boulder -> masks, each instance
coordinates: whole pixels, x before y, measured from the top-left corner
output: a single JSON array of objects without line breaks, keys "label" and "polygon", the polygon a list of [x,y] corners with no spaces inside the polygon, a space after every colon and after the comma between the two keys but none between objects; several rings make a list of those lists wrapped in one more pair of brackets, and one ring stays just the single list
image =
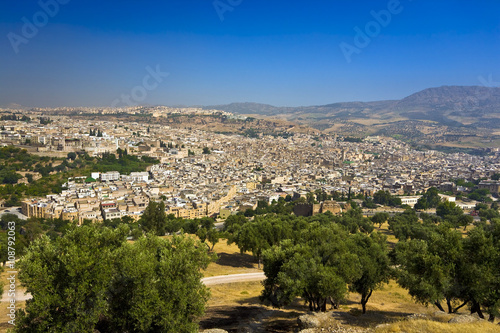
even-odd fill
[{"label": "boulder", "polygon": [[317,316],[313,315],[306,314],[301,316],[297,319],[298,321],[299,328],[302,329],[317,328],[321,326],[321,322],[319,318]]},{"label": "boulder", "polygon": [[448,321],[450,323],[470,323],[475,322],[479,320],[479,318],[478,316],[470,315],[458,315]]}]

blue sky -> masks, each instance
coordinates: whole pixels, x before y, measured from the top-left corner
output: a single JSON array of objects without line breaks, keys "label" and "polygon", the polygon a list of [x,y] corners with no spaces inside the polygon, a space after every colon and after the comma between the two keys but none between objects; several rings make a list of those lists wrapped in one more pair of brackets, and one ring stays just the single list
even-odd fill
[{"label": "blue sky", "polygon": [[[109,106],[135,91],[133,104],[192,105],[209,105],[249,101],[284,106],[317,105],[343,101],[365,101],[402,98],[425,88],[446,85],[481,85],[479,77],[493,77],[492,84],[500,81],[500,2],[496,0],[472,1],[384,0],[359,1],[345,0],[280,1],[244,0],[101,1],[87,0],[5,0],[0,3],[0,105],[15,103],[27,106]],[[144,78],[150,74],[146,68],[157,69],[170,74],[157,82],[147,77],[150,87],[144,90]],[[377,23],[372,13],[390,14],[390,22]],[[349,45],[357,50],[346,58],[340,45]],[[38,24],[36,33],[28,31],[23,19]],[[356,27],[370,39],[356,43]],[[40,3],[52,3],[46,15]]]}]

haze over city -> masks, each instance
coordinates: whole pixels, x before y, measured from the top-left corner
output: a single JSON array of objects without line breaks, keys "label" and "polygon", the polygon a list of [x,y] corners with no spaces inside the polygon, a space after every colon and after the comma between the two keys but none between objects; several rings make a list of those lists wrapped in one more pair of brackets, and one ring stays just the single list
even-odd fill
[{"label": "haze over city", "polygon": [[[478,3],[470,1],[312,1],[308,2],[228,1],[136,1],[106,2],[73,0],[69,1],[4,1],[0,5],[0,105],[18,104],[30,107],[83,106],[115,106],[117,98],[123,105],[122,96],[135,92],[134,105],[212,105],[247,101],[283,106],[317,105],[345,101],[364,101],[400,99],[422,89],[444,85],[497,86],[500,79],[498,56],[500,49],[500,3],[491,0]],[[164,73],[159,80],[145,79],[152,71]]]}]

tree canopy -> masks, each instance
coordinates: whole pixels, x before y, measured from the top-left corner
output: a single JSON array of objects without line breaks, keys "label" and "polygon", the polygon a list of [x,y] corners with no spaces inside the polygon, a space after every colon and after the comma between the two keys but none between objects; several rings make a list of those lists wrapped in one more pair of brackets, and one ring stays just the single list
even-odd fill
[{"label": "tree canopy", "polygon": [[207,289],[201,282],[200,269],[205,268],[211,259],[206,248],[188,237],[175,237],[170,240],[161,239],[150,234],[134,243],[127,242],[128,228],[124,226],[114,229],[92,225],[74,227],[64,236],[53,241],[44,236],[34,242],[19,263],[21,283],[34,298],[26,302],[26,308],[20,311],[14,332],[92,332],[96,329],[102,332],[196,332],[198,327],[194,319],[202,314],[209,294]]}]

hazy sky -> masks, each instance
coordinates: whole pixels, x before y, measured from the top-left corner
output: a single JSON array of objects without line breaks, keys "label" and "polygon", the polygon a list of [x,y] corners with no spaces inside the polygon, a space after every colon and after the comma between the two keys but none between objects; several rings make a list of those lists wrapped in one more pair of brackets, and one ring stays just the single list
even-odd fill
[{"label": "hazy sky", "polygon": [[425,88],[446,85],[482,85],[479,77],[492,78],[490,85],[499,85],[500,77],[500,0],[468,1],[404,0],[398,1],[313,0],[309,1],[235,0],[112,1],[74,0],[2,0],[0,4],[0,105],[16,103],[28,106],[104,106],[132,104],[206,105],[248,101],[284,106],[315,105],[344,101],[398,99]]}]

